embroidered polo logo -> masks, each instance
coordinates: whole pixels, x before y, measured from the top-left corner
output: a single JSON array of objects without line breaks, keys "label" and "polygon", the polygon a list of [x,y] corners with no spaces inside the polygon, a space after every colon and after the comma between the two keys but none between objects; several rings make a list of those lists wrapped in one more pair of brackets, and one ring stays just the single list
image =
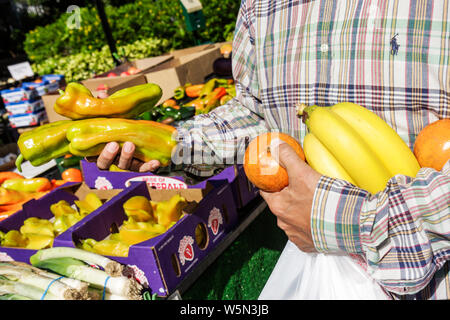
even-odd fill
[{"label": "embroidered polo logo", "polygon": [[395,36],[391,38],[390,43],[391,50],[390,51],[391,55],[397,55],[400,46],[397,42],[397,39],[398,33],[394,35]]}]

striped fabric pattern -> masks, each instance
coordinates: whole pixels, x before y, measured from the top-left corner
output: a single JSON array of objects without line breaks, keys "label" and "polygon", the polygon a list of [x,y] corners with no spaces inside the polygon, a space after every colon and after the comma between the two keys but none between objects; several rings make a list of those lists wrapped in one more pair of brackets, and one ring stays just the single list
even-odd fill
[{"label": "striped fabric pattern", "polygon": [[[441,270],[448,270],[448,261],[450,257],[450,189],[450,160],[440,173],[430,168],[421,169],[415,179],[399,175],[392,178],[383,192],[375,196],[344,181],[325,177],[321,178],[314,197],[311,223],[313,238],[316,248],[322,252],[345,252],[363,255],[368,265],[366,270],[387,290],[407,298],[448,298],[450,294],[448,272],[444,274]],[[431,280],[436,290],[431,291],[429,287]]]},{"label": "striped fabric pattern", "polygon": [[[221,164],[232,159],[242,163],[242,154],[248,141],[260,133],[268,130],[285,132],[303,141],[307,128],[296,115],[296,104],[301,103],[323,106],[345,101],[357,103],[376,113],[394,129],[411,149],[418,133],[427,125],[441,118],[450,118],[450,0],[347,0],[242,0],[233,45],[233,72],[237,85],[237,98],[207,115],[199,116],[180,125],[178,161],[185,161],[190,164],[201,163]],[[342,181],[322,177],[316,191],[312,215],[312,231],[315,243],[322,252],[339,250],[364,256],[368,264],[368,271],[397,298],[450,298],[448,267],[449,251],[449,172],[431,172],[424,169],[414,181],[398,176],[391,180],[384,191],[376,195],[371,195]]]}]

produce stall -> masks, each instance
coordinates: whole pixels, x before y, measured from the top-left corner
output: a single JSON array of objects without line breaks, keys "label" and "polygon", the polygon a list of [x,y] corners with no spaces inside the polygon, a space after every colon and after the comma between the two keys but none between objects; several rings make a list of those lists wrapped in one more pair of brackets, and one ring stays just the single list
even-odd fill
[{"label": "produce stall", "polygon": [[[425,163],[430,158],[422,155],[432,147],[420,135],[413,153],[395,132],[378,116],[356,104],[341,103],[328,108],[298,105],[298,114],[310,129],[302,144],[284,133],[263,133],[248,144],[243,164],[204,166],[210,173],[205,177],[193,175],[185,166],[170,163],[177,144],[174,134],[178,125],[206,114],[236,97],[236,89],[231,70],[231,43],[215,43],[178,50],[160,56],[130,61],[81,82],[67,82],[59,75],[45,75],[31,83],[22,83],[20,87],[1,91],[11,125],[22,128],[16,143],[7,146],[1,153],[5,158],[0,175],[0,299],[29,300],[124,300],[257,299],[272,271],[288,238],[277,225],[276,219],[259,194],[259,190],[278,192],[288,185],[287,173],[270,154],[271,140],[280,139],[288,143],[302,159],[321,174],[345,180],[374,193],[382,189],[390,177],[397,173],[413,176],[422,165],[438,168],[443,164]],[[95,162],[106,144],[114,141],[122,145],[130,141],[136,146],[134,157],[142,163],[157,159],[162,166],[155,172],[145,172],[119,167],[116,160],[107,169],[100,169]],[[372,134],[373,129],[390,142],[383,146],[400,154],[396,162],[372,155],[382,151]],[[327,130],[331,126],[359,147],[357,156],[344,145],[338,147]],[[381,172],[368,180],[357,165],[362,157]],[[439,122],[423,131],[423,135],[431,136],[436,125],[446,126],[448,122]],[[16,117],[38,117],[19,126]],[[262,173],[267,168],[276,169],[273,174]],[[248,161],[254,155],[257,161]]]},{"label": "produce stall", "polygon": [[[1,293],[5,299],[200,299],[218,299],[216,289],[195,289],[196,285],[211,283],[206,272],[212,272],[216,263],[220,264],[219,282],[224,283],[231,274],[222,270],[227,263],[230,270],[236,269],[238,257],[223,260],[227,253],[232,255],[242,250],[234,248],[255,220],[272,218],[254,185],[248,181],[242,165],[219,166],[207,179],[190,175],[179,166],[167,166],[174,143],[171,136],[176,125],[224,104],[236,95],[231,72],[231,45],[222,43],[179,50],[166,55],[127,63],[80,83],[65,83],[64,79],[55,75],[41,83],[55,83],[52,90],[41,89],[40,80],[21,88],[2,92],[3,101],[8,107],[13,103],[38,103],[47,115],[45,121],[26,125],[26,130],[21,131],[10,164],[2,173],[0,216],[0,264],[3,269]],[[143,161],[159,159],[163,167],[156,173],[142,173],[121,169],[114,163],[108,170],[100,170],[95,163],[95,157],[107,141],[133,141],[137,148],[136,157]],[[127,291],[117,291],[97,281],[108,282],[110,277],[126,283]],[[270,250],[258,254],[262,257],[269,254],[273,263],[280,249]],[[114,265],[124,271],[119,275],[110,273],[105,263]],[[261,246],[253,241],[248,243],[248,255]],[[15,282],[9,274],[20,274],[23,281]],[[272,232],[283,242],[284,236],[273,227]],[[258,289],[244,294],[257,298]],[[61,276],[69,279],[76,284],[60,282]],[[258,286],[263,286],[264,278],[260,276]],[[266,279],[271,268],[269,264],[266,268]],[[75,269],[84,274],[80,280]],[[130,136],[131,131],[144,134]]]}]

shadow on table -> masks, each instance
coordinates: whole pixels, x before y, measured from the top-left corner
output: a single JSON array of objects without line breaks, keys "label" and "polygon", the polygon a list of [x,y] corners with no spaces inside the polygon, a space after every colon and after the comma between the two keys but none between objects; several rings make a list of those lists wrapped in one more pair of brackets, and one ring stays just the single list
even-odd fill
[{"label": "shadow on table", "polygon": [[189,289],[182,295],[182,299],[187,300],[252,300],[257,299],[272,271],[287,241],[287,236],[277,225],[276,218],[267,207],[207,269]]}]

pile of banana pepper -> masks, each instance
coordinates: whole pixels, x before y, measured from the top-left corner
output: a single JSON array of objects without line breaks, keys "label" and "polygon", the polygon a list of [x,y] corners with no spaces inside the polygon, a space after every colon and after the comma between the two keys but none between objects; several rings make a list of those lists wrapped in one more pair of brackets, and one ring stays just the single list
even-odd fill
[{"label": "pile of banana pepper", "polygon": [[0,221],[8,217],[21,209],[25,203],[32,199],[37,199],[66,182],[63,180],[50,180],[44,177],[26,178],[19,174],[14,172],[7,171],[5,172],[0,172]]},{"label": "pile of banana pepper", "polygon": [[178,194],[165,201],[159,201],[157,202],[150,200],[144,196],[132,196],[123,204],[123,208],[126,218],[123,222],[118,231],[112,233],[105,239],[98,241],[91,238],[84,239],[77,245],[83,249],[100,254],[114,256],[120,256],[124,257],[128,256],[129,246],[145,241],[164,233],[178,221],[184,215],[183,210],[188,204],[185,198]]},{"label": "pile of banana pepper", "polygon": [[23,133],[19,136],[18,143],[20,154],[15,162],[20,173],[23,160],[27,160],[34,166],[39,166],[52,160],[69,154],[80,157],[98,156],[108,142],[116,141],[121,145],[127,141],[133,142],[136,147],[135,157],[145,162],[154,159],[160,161],[162,166],[168,165],[170,161],[172,152],[176,144],[175,136],[176,130],[173,126],[155,121],[138,119],[140,115],[146,112],[151,112],[162,96],[161,88],[157,85],[152,83],[143,84],[120,90],[105,98],[96,98],[86,87],[79,83],[69,83],[64,91],[60,91],[60,97],[55,101],[54,109],[57,113],[70,119],[53,122]]},{"label": "pile of banana pepper", "polygon": [[215,108],[224,104],[236,96],[235,82],[231,79],[212,78],[205,83],[199,84],[194,84],[188,83],[175,89],[173,98],[167,100],[154,108],[150,115],[149,119],[159,122],[170,124],[193,117],[195,115],[204,114],[208,113]]},{"label": "pile of banana pepper", "polygon": [[10,230],[6,232],[0,232],[0,245],[4,247],[14,247],[38,250],[41,249],[52,247],[54,238],[62,233],[102,205],[101,199],[94,193],[88,193],[84,199],[75,200],[75,207],[71,205],[65,200],[61,200],[51,205],[50,210],[53,216],[51,219],[47,219],[36,217],[31,217],[26,219],[18,230]]}]

